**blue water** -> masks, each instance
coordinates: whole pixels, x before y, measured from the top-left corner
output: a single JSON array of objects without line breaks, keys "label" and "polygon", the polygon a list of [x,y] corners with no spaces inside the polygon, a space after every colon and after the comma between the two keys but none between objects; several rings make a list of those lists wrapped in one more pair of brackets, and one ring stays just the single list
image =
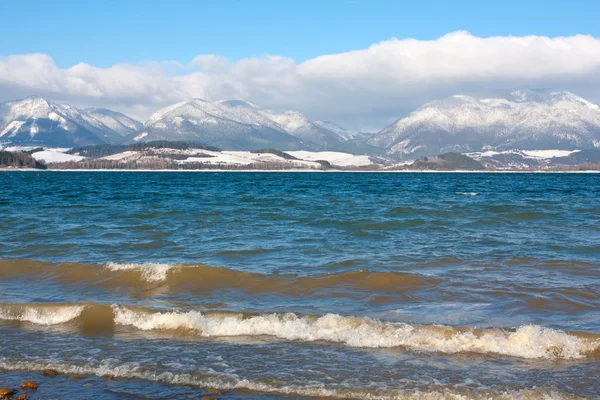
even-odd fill
[{"label": "blue water", "polygon": [[[600,332],[600,174],[388,173],[50,172],[0,172],[0,302],[4,310],[4,353],[0,367],[23,372],[47,365],[76,369],[86,375],[101,375],[98,368],[104,361],[111,372],[127,364],[144,370],[144,374],[122,375],[145,382],[158,374],[175,374],[179,379],[158,379],[181,394],[179,383],[207,386],[204,363],[171,361],[168,352],[199,351],[203,357],[233,358],[215,376],[214,387],[251,389],[252,393],[286,393],[296,396],[314,396],[317,387],[336,397],[375,395],[386,398],[441,391],[473,397],[483,396],[534,397],[540,389],[545,396],[597,395],[600,387],[590,376],[600,371],[593,343],[576,358],[565,349],[553,354],[555,347],[568,346],[555,337],[531,332],[510,351],[452,345],[389,342],[389,324],[412,324],[432,332],[439,323],[451,329],[450,337],[475,329],[501,329],[507,334],[520,327],[550,328],[561,334],[587,335],[597,342]],[[336,320],[336,335],[318,328],[246,326],[241,318],[231,329],[235,341],[216,328],[231,313],[248,313],[261,319],[273,313],[320,318],[327,315],[374,320],[382,324],[366,335],[359,324]],[[146,325],[128,320],[115,307],[133,307],[144,314],[175,312],[193,319],[182,325]],[[77,358],[59,350],[63,340],[80,349],[98,347],[104,351]],[[49,343],[23,358],[23,347],[42,330]],[[119,348],[134,339],[144,351],[119,358]],[[93,311],[68,319],[65,308],[79,305]],[[314,340],[290,330],[315,329]],[[368,371],[343,367],[347,362],[371,366]],[[211,318],[208,322],[190,317],[195,311]],[[94,396],[111,398],[103,385]],[[371,346],[382,328],[381,343]],[[331,357],[327,364],[317,359],[323,355]],[[362,338],[355,342],[352,329]],[[184,374],[196,377],[185,382]],[[542,378],[537,371],[550,371]]]}]

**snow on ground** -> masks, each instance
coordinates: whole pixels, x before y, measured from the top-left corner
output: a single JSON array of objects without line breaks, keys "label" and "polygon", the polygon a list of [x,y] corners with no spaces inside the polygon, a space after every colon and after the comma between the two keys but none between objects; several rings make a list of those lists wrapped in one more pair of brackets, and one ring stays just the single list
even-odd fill
[{"label": "snow on ground", "polygon": [[39,147],[40,146],[9,146],[3,149],[5,151],[13,152],[26,151],[30,151]]},{"label": "snow on ground", "polygon": [[549,159],[555,157],[564,157],[568,156],[573,153],[580,151],[578,150],[523,150],[522,152],[527,155],[531,157],[538,158]]},{"label": "snow on ground", "polygon": [[135,141],[138,141],[142,139],[148,135],[148,132],[143,132],[141,133],[132,139]]},{"label": "snow on ground", "polygon": [[63,149],[48,149],[33,153],[32,156],[35,159],[39,161],[43,160],[47,163],[61,162],[74,161],[80,161],[86,158],[85,157],[68,154],[56,150],[65,150]]},{"label": "snow on ground", "polygon": [[199,153],[211,156],[212,157],[194,157],[192,154],[187,160],[183,160],[183,162],[200,162],[208,164],[212,164],[249,165],[255,163],[280,163],[289,164],[292,166],[320,168],[321,164],[315,162],[298,160],[289,160],[271,153],[254,153],[247,151],[227,151],[217,152],[202,150],[195,153]]},{"label": "snow on ground", "polygon": [[481,152],[463,153],[467,156],[472,158],[476,160],[480,160],[483,157],[492,157],[496,155],[503,154],[507,154],[518,153],[514,151],[498,152],[500,151],[484,151],[486,152]]},{"label": "snow on ground", "polygon": [[5,135],[6,134],[11,131],[16,131],[26,122],[24,121],[12,121],[6,126],[2,132],[0,132],[0,137]]},{"label": "snow on ground", "polygon": [[464,154],[476,160],[480,160],[484,157],[492,157],[496,155],[507,154],[515,154],[520,155],[526,158],[541,160],[548,160],[554,157],[564,157],[581,150],[508,150],[506,151],[490,151],[480,152],[466,153]]},{"label": "snow on ground", "polygon": [[126,151],[124,152],[115,154],[107,156],[100,158],[103,160],[126,161],[132,161],[130,160],[135,159],[139,158],[139,156],[140,152],[136,151]]},{"label": "snow on ground", "polygon": [[413,164],[416,160],[412,159],[414,160],[406,160],[392,164],[385,167],[384,168],[384,169],[389,170],[394,170],[395,168],[402,167]]},{"label": "snow on ground", "polygon": [[369,156],[365,155],[355,155],[347,153],[337,152],[321,152],[299,151],[287,151],[287,153],[297,158],[308,161],[314,161],[321,160],[328,161],[331,165],[344,167],[347,166],[364,166],[373,164]]}]

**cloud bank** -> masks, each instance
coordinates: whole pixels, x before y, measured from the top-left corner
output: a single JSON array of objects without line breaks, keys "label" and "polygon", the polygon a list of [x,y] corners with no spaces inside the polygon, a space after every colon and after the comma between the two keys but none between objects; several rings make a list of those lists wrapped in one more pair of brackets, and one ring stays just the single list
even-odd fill
[{"label": "cloud bank", "polygon": [[268,108],[290,108],[299,110],[313,118],[328,119],[353,128],[379,129],[426,101],[461,92],[483,92],[543,87],[569,90],[596,103],[600,103],[600,39],[584,35],[551,38],[540,36],[480,38],[459,30],[434,40],[393,39],[374,44],[366,49],[320,56],[301,63],[285,57],[269,56],[232,61],[216,55],[199,55],[187,64],[175,62],[145,62],[137,64],[118,64],[108,68],[101,68],[83,63],[64,69],[58,67],[50,55],[42,54],[11,55],[0,57],[0,102],[35,94],[81,106],[99,106],[115,109],[143,120],[158,108],[180,101],[195,98],[214,100],[242,98]]}]

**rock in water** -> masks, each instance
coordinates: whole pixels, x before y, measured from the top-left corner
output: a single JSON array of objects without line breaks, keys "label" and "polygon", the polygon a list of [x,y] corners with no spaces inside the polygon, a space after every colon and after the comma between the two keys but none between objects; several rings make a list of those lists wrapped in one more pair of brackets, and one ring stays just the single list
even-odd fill
[{"label": "rock in water", "polygon": [[33,381],[24,381],[26,382],[22,382],[21,387],[23,388],[36,390],[38,387],[38,386],[37,382]]},{"label": "rock in water", "polygon": [[57,376],[59,374],[58,371],[51,369],[44,369],[43,371],[43,375],[48,376]]},{"label": "rock in water", "polygon": [[14,390],[13,390],[9,388],[4,387],[0,388],[0,399],[8,398],[8,397],[13,395],[15,393]]}]

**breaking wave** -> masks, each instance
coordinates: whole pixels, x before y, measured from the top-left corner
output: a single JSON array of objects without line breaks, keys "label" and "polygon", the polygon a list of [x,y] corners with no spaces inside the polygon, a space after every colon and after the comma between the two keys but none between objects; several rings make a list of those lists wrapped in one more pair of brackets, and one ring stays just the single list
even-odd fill
[{"label": "breaking wave", "polygon": [[116,324],[133,326],[142,330],[172,330],[181,329],[196,330],[200,335],[208,337],[237,336],[273,336],[281,339],[303,341],[323,341],[341,343],[351,347],[376,348],[404,347],[408,349],[426,352],[457,353],[461,352],[490,353],[524,358],[571,359],[584,358],[586,353],[596,350],[600,345],[600,340],[589,341],[563,331],[532,325],[522,326],[513,331],[494,329],[485,330],[461,329],[446,326],[428,325],[418,325],[384,322],[368,318],[351,317],[330,314],[318,317],[308,316],[302,317],[292,313],[250,316],[238,315],[211,315],[194,311],[184,312],[158,312],[150,313],[137,311],[119,306],[114,306]]},{"label": "breaking wave", "polygon": [[295,396],[326,398],[384,400],[463,400],[467,399],[480,400],[510,400],[514,399],[527,400],[573,400],[582,398],[572,394],[548,388],[494,390],[489,388],[470,388],[457,386],[447,387],[433,384],[419,389],[376,389],[339,386],[327,387],[321,383],[316,385],[288,384],[271,379],[267,382],[244,379],[225,374],[177,373],[144,368],[136,363],[116,364],[107,360],[96,364],[76,365],[58,362],[32,361],[13,361],[0,359],[0,369],[11,371],[41,371],[47,367],[64,374],[96,376],[108,376],[124,379],[133,379],[179,385],[187,385],[224,390],[237,390]]},{"label": "breaking wave", "polygon": [[171,270],[176,269],[178,265],[151,263],[141,263],[143,264],[127,263],[121,264],[119,263],[110,262],[105,264],[105,268],[111,271],[127,271],[132,270],[140,272],[142,279],[148,282],[156,282],[165,281],[167,277],[167,273]]},{"label": "breaking wave", "polygon": [[47,305],[2,305],[0,308],[0,319],[5,320],[23,321],[41,325],[56,325],[68,322],[80,316],[85,307],[81,305],[65,306]]},{"label": "breaking wave", "polygon": [[597,354],[600,350],[600,335],[568,332],[534,325],[526,325],[513,329],[478,329],[435,325],[423,325],[387,322],[369,318],[329,314],[321,316],[300,316],[293,313],[249,314],[224,312],[176,311],[165,312],[119,305],[107,306],[94,304],[90,305],[6,305],[0,306],[0,319],[25,321],[43,325],[52,325],[77,321],[80,327],[92,326],[99,330],[109,327],[127,327],[145,331],[183,331],[187,335],[210,338],[229,337],[251,337],[262,336],[301,342],[323,342],[336,343],[359,348],[402,348],[413,351],[451,354],[458,353],[476,353],[535,359],[580,359]]}]

